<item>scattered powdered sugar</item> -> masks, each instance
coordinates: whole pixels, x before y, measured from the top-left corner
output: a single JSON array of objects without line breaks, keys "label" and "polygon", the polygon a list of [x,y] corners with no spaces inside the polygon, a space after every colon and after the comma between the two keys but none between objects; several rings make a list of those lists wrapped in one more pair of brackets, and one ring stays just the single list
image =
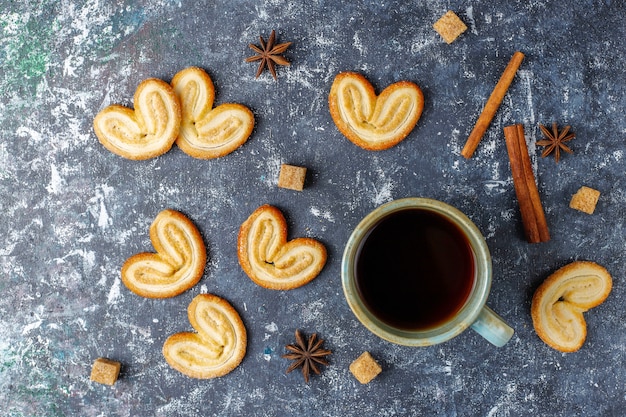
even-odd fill
[{"label": "scattered powdered sugar", "polygon": [[[137,217],[143,208],[126,205],[125,189],[105,174],[87,165],[95,142],[90,124],[94,112],[106,105],[132,99],[132,91],[117,81],[136,78],[136,71],[169,72],[167,59],[154,59],[166,50],[157,30],[177,30],[172,12],[183,8],[181,2],[160,0],[136,12],[133,7],[97,2],[60,2],[63,13],[49,13],[52,32],[38,50],[62,52],[60,57],[41,56],[43,73],[20,77],[31,83],[33,97],[22,96],[9,82],[0,80],[5,100],[0,100],[0,121],[4,123],[17,108],[37,107],[46,120],[25,117],[11,127],[23,147],[43,149],[30,160],[15,162],[9,142],[0,143],[0,181],[18,181],[24,172],[40,181],[38,196],[30,190],[2,201],[6,219],[22,219],[17,228],[9,227],[0,252],[0,269],[21,307],[15,325],[0,321],[0,333],[9,337],[0,341],[0,379],[13,382],[14,375],[27,375],[10,389],[0,381],[0,393],[10,392],[21,398],[9,400],[9,405],[22,405],[32,398],[44,405],[59,401],[48,392],[85,403],[85,417],[105,415],[89,397],[103,388],[86,384],[85,371],[96,352],[133,356],[125,378],[115,390],[115,401],[108,401],[110,414],[130,416],[150,384],[151,406],[156,416],[240,415],[252,410],[259,415],[272,415],[278,409],[289,410],[285,414],[300,415],[307,410],[320,415],[332,415],[328,404],[343,410],[379,389],[374,386],[357,386],[342,365],[346,351],[376,344],[370,340],[354,340],[344,336],[352,330],[330,320],[329,299],[315,297],[289,310],[306,326],[325,322],[324,336],[337,351],[332,363],[314,384],[285,388],[282,372],[271,385],[251,386],[246,365],[220,381],[185,382],[181,391],[180,375],[157,358],[165,327],[173,326],[168,314],[158,315],[165,302],[154,301],[150,324],[139,326],[134,312],[121,308],[131,302],[119,277],[119,265],[126,256],[115,250],[141,235],[145,243],[148,220],[136,220],[135,226],[119,227],[121,214]],[[307,95],[309,101],[288,103],[285,110],[290,121],[318,114],[326,108],[327,88],[338,70],[377,71],[373,79],[403,65],[413,67],[410,76],[419,78],[425,55],[453,67],[450,56],[467,52],[467,38],[447,47],[429,27],[406,36],[403,43],[393,40],[383,46],[415,60],[382,68],[371,58],[382,49],[370,47],[368,28],[351,31],[341,44],[360,60],[357,68],[345,68],[333,31],[333,24],[313,22],[305,37],[316,61],[303,65],[301,58],[309,52],[296,43],[290,52],[296,57],[277,85],[270,76],[258,80],[260,87],[284,86],[290,93]],[[364,167],[358,164],[345,183],[334,178],[322,185],[341,188],[342,200],[327,207],[319,200],[308,209],[324,228],[337,227],[340,213],[379,205],[395,199],[404,185],[400,166],[372,153]],[[482,173],[474,191],[495,198],[513,189],[504,161],[493,160],[502,144],[502,124],[518,118],[527,126],[536,126],[533,70],[520,69],[516,96],[505,105],[481,145],[473,166]],[[454,348],[425,349],[423,355],[383,344],[382,355],[393,372],[417,371],[429,384],[414,383],[411,394],[447,403],[469,384],[458,376],[467,371],[442,354]],[[490,391],[484,411],[493,416],[523,414],[536,396],[505,376],[485,389]],[[274,190],[286,148],[270,129],[254,137],[262,150],[246,154],[261,176],[261,183]],[[250,333],[250,355],[245,359],[270,368],[277,353],[255,343],[271,340],[271,346],[283,335],[283,321],[254,317],[242,301],[242,315],[263,330]],[[287,17],[303,14],[308,6],[293,1],[269,0],[250,7],[251,21],[242,26],[240,39],[254,39],[275,20],[274,7]],[[168,168],[161,160],[147,163],[139,171],[157,196],[139,203],[152,209],[160,205],[198,202],[172,183],[158,183],[149,175]],[[509,18],[507,14],[464,6],[471,39],[502,55],[495,37],[474,37],[486,26]],[[198,187],[212,210],[218,205],[233,207],[239,202],[231,194],[230,178],[213,178]],[[0,15],[0,33],[6,39],[22,34],[44,12],[45,1],[36,11]],[[462,176],[466,163],[458,157],[465,138],[457,127],[437,133],[452,157],[452,175]],[[391,397],[379,411],[374,404],[357,409],[364,415],[415,415],[417,408],[404,400]],[[488,238],[495,236],[496,228],[517,218],[517,208],[493,210],[485,230]],[[126,346],[104,340],[91,323],[106,310],[106,325],[123,335]],[[32,248],[34,238],[42,240],[43,253],[51,255],[37,269],[27,265],[21,251]],[[612,149],[590,163],[596,169],[621,168],[623,149]],[[516,266],[533,263],[528,250],[510,248]],[[537,173],[535,129],[527,129],[527,144]],[[304,403],[323,386],[331,392],[316,407]],[[563,87],[564,115],[573,106],[576,89]],[[626,195],[616,187],[605,200],[618,206],[626,200]],[[480,77],[480,71],[461,63],[459,73],[473,81]],[[86,76],[104,83],[101,91],[91,91],[81,83]],[[605,68],[611,63],[600,54],[589,62],[589,68]],[[446,6],[435,0],[420,4],[435,15]],[[263,117],[269,120],[280,115],[270,97]],[[269,398],[278,404],[275,409],[262,410],[253,406]],[[326,138],[330,130],[309,121],[312,131]],[[209,269],[238,268],[236,264],[219,266],[212,260]],[[6,53],[7,61],[21,62],[17,52]],[[443,357],[431,365],[420,362],[439,354]],[[298,141],[295,127],[284,135]],[[597,388],[601,384],[595,376],[586,383]],[[597,143],[588,142],[584,152],[590,154]],[[108,65],[132,57],[132,64]],[[89,295],[78,295],[91,280]],[[350,16],[349,25],[368,18]],[[292,22],[286,19],[282,31],[287,33]],[[208,293],[209,286],[201,284],[199,293]],[[80,338],[81,346],[65,347]],[[206,167],[216,166],[224,161],[210,161]],[[390,397],[397,394],[398,387],[389,391]],[[431,84],[432,97],[439,93]]]},{"label": "scattered powdered sugar", "polygon": [[434,33],[432,36],[425,38],[421,36],[413,40],[410,46],[410,50],[413,55],[419,54],[423,50],[432,46],[436,41]]},{"label": "scattered powdered sugar", "polygon": [[617,150],[615,151],[614,151],[609,154],[603,156],[601,161],[597,163],[596,164],[595,168],[598,169],[603,169],[613,164],[613,163],[617,163],[620,162],[623,156],[623,151],[621,150]]},{"label": "scattered powdered sugar", "polygon": [[390,201],[393,200],[393,196],[392,192],[395,187],[394,183],[390,180],[384,180],[384,181],[375,186],[375,193],[373,197],[373,202],[376,207]]},{"label": "scattered powdered sugar", "polygon": [[265,166],[261,179],[265,183],[267,187],[276,187],[277,183],[280,172],[281,166],[283,162],[279,154],[272,154],[267,157],[263,162]]},{"label": "scattered powdered sugar", "polygon": [[509,191],[512,181],[506,180],[507,181],[497,180],[489,180],[483,182],[485,190],[488,195],[495,195],[504,193]]},{"label": "scattered powdered sugar", "polygon": [[476,28],[476,23],[474,17],[474,11],[473,6],[470,6],[466,7],[465,12],[469,25],[470,32],[473,34],[478,35],[478,32]]},{"label": "scattered powdered sugar", "polygon": [[50,181],[46,189],[50,194],[59,194],[63,189],[65,185],[65,181],[61,177],[55,164],[51,164],[50,169]]},{"label": "scattered powdered sugar", "polygon": [[524,122],[526,125],[534,127],[536,123],[536,120],[534,110],[535,107],[533,101],[532,86],[532,82],[534,75],[532,71],[524,69],[520,69],[518,72],[521,80],[523,90],[526,92],[526,111],[524,115]]},{"label": "scattered powdered sugar", "polygon": [[326,303],[323,299],[319,299],[305,304],[301,307],[300,317],[303,323],[308,323],[316,321],[323,313],[326,307]]},{"label": "scattered powdered sugar", "polygon": [[29,127],[25,126],[21,126],[17,128],[16,133],[18,137],[26,139],[33,143],[38,144],[43,141],[43,135],[39,132]]},{"label": "scattered powdered sugar", "polygon": [[115,304],[119,302],[122,298],[121,291],[121,279],[117,278],[115,278],[111,287],[110,288],[107,298],[107,303],[110,304]]},{"label": "scattered powdered sugar", "polygon": [[316,217],[320,217],[334,224],[335,220],[335,219],[331,211],[329,210],[324,210],[314,206],[313,205],[310,209],[311,214],[312,214]]},{"label": "scattered powdered sugar", "polygon": [[273,333],[278,331],[278,327],[276,323],[272,322],[271,323],[265,326],[265,330]]},{"label": "scattered powdered sugar", "polygon": [[[23,328],[21,333],[22,335],[26,335],[33,330],[38,329],[41,325],[43,322],[43,320],[39,318],[36,318],[36,320],[28,324]],[[36,313],[34,317],[37,317]]]},{"label": "scattered powdered sugar", "polygon": [[455,155],[460,155],[462,148],[460,135],[461,133],[459,129],[455,128],[453,128],[451,132],[450,139],[451,140],[447,141],[447,146],[450,148],[451,152]]},{"label": "scattered powdered sugar", "polygon": [[358,32],[355,32],[353,38],[353,44],[354,48],[358,50],[361,55],[364,55],[367,51],[360,38]]},{"label": "scattered powdered sugar", "polygon": [[105,204],[106,198],[113,194],[115,190],[105,184],[102,184],[97,187],[95,191],[95,195],[87,201],[90,205],[89,209],[93,217],[97,219],[97,225],[103,230],[110,226],[112,222]]}]

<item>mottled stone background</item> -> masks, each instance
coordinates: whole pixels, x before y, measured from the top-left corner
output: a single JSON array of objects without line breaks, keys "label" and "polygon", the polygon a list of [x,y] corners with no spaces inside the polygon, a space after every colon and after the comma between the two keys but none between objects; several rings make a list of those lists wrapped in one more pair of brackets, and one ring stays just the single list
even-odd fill
[{"label": "mottled stone background", "polygon": [[[524,416],[622,416],[626,407],[626,303],[625,272],[626,136],[625,107],[626,5],[619,0],[510,1],[344,1],[218,0],[213,2],[155,1],[5,1],[0,1],[0,387],[0,414],[7,416]],[[410,195],[437,198],[463,209],[484,233],[493,256],[494,278],[489,304],[517,330],[504,348],[495,348],[471,330],[442,345],[425,348],[400,347],[375,338],[355,319],[344,300],[340,280],[341,253],[351,230],[365,214],[384,202]],[[192,159],[175,147],[160,158],[139,162],[125,160],[103,149],[91,130],[95,113],[113,102],[131,106],[134,90],[144,78],[157,77],[169,81],[176,72],[190,65],[205,67],[216,85],[216,103],[238,102],[251,107],[258,123],[249,141],[234,153],[211,162]],[[415,130],[397,146],[384,152],[366,152],[346,140],[336,129],[328,113],[327,94],[336,73],[346,70],[361,71],[379,90],[404,78],[422,86],[426,100],[425,110]],[[309,236],[323,241],[330,254],[324,271],[310,284],[292,291],[270,291],[254,285],[240,269],[235,255],[238,226],[256,207],[269,202],[285,212],[292,237]],[[147,229],[158,212],[166,208],[180,209],[200,227],[210,258],[201,282],[188,292],[168,300],[145,300],[130,292],[120,281],[119,268],[131,254],[151,250]],[[193,380],[168,367],[160,352],[164,340],[175,332],[191,330],[185,311],[192,297],[208,291],[228,299],[241,314],[249,335],[248,353],[238,369],[218,380]],[[554,270],[576,259],[596,261],[614,275],[614,290],[605,303],[586,314],[589,337],[580,352],[565,355],[549,348],[534,333],[529,311],[533,290]],[[524,239],[501,128],[523,122],[552,237],[549,243],[530,245]],[[527,55],[501,108],[472,160],[461,158],[460,149],[501,72],[516,49]],[[292,342],[295,328],[319,333],[333,353],[330,366],[306,385],[299,373],[285,374],[284,345]],[[285,55],[293,65],[278,70],[278,82],[267,73],[255,80],[256,65],[243,62],[260,34],[267,37],[274,28],[280,40],[294,42]],[[577,137],[560,163],[540,158],[538,123],[570,124]],[[383,373],[367,386],[360,385],[348,371],[348,364],[366,349],[383,365]],[[468,32],[447,46],[430,26],[450,8],[468,24]],[[112,387],[91,383],[89,377],[92,362],[101,355],[123,363],[119,381]],[[308,167],[306,188],[300,193],[275,187],[281,162]],[[587,215],[568,208],[569,199],[582,184],[602,191],[595,214]]]}]

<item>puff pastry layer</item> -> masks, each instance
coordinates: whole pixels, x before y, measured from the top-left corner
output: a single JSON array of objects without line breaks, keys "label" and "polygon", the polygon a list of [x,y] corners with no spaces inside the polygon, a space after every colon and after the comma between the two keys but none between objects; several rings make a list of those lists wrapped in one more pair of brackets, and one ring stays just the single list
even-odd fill
[{"label": "puff pastry layer", "polygon": [[134,95],[134,110],[117,104],[106,107],[95,116],[93,124],[95,133],[102,145],[110,151],[125,158],[136,160],[142,160],[151,158],[161,155],[170,149],[177,138],[181,121],[181,111],[179,103],[172,87],[167,83],[159,79],[151,78],[140,83]]},{"label": "puff pastry layer", "polygon": [[424,99],[421,89],[414,83],[407,81],[401,81],[388,86],[377,97],[373,87],[365,77],[360,74],[352,72],[345,72],[337,75],[332,85],[329,96],[329,107],[330,113],[337,127],[350,141],[367,150],[382,150],[390,148],[404,139],[413,129],[420,117],[424,106]]},{"label": "puff pastry layer", "polygon": [[213,109],[215,92],[213,83],[209,75],[202,69],[195,67],[189,67],[177,73],[171,83],[176,95],[180,101],[182,109],[182,120],[179,134],[176,143],[184,152],[195,158],[208,159],[217,158],[229,154],[246,142],[254,127],[254,117],[252,112],[246,107],[240,104],[232,103],[221,104]]},{"label": "puff pastry layer", "polygon": [[309,238],[297,238],[287,242],[287,225],[283,214],[275,207],[268,205],[264,205],[255,210],[241,226],[238,238],[238,256],[241,267],[256,284],[269,289],[284,290],[296,288],[309,282],[317,276],[325,265],[327,255],[325,246],[316,240]]},{"label": "puff pastry layer", "polygon": [[579,350],[586,338],[587,328],[583,313],[590,309],[599,305],[608,297],[612,287],[612,278],[605,268],[593,262],[577,261],[563,267],[552,274],[538,287],[532,299],[531,312],[534,327],[539,337],[547,344],[557,350],[565,352],[573,352]]},{"label": "puff pastry layer", "polygon": [[174,210],[167,209],[159,213],[151,225],[150,230],[150,239],[157,253],[140,253],[132,256],[123,265],[121,271],[121,279],[129,289],[138,295],[150,298],[164,298],[176,296],[195,285],[202,277],[207,258],[205,245],[199,231],[191,221],[181,213]]},{"label": "puff pastry layer", "polygon": [[190,377],[203,379],[220,377],[230,372],[238,366],[245,356],[247,341],[246,330],[238,313],[227,301],[215,295],[209,294],[200,294],[193,299],[188,308],[189,321],[196,332],[184,332],[171,335],[165,342],[163,348],[163,354],[166,360],[171,367]]}]

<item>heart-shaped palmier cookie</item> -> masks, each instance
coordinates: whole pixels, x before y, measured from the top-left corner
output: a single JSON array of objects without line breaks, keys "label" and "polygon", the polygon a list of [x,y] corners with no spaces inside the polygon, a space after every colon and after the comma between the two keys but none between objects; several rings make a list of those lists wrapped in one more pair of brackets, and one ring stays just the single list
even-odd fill
[{"label": "heart-shaped palmier cookie", "polygon": [[360,74],[352,72],[344,72],[337,75],[332,85],[329,96],[329,108],[331,116],[341,133],[358,146],[368,150],[382,150],[390,148],[404,139],[413,129],[420,117],[424,106],[424,99],[421,89],[414,83],[407,81],[401,81],[388,86],[377,97],[373,87],[365,77]]},{"label": "heart-shaped palmier cookie", "polygon": [[158,79],[153,78],[142,81],[134,94],[134,110],[117,104],[109,106],[98,113],[94,119],[94,130],[99,140],[109,151],[126,158],[136,160],[142,160],[151,158],[161,155],[169,150],[178,136],[181,120],[181,111],[179,103],[172,87],[167,83]]},{"label": "heart-shaped palmier cookie", "polygon": [[214,95],[214,86],[210,77],[204,70],[196,67],[189,67],[177,73],[171,83],[182,107],[182,119],[180,131],[176,144],[186,153],[195,158],[208,159],[217,158],[229,154],[246,142],[254,127],[254,117],[252,112],[246,107],[240,104],[232,103],[221,104],[213,109]]},{"label": "heart-shaped palmier cookie", "polygon": [[129,289],[138,295],[150,298],[164,298],[176,296],[195,285],[202,277],[207,258],[205,245],[199,231],[191,221],[181,213],[174,210],[167,209],[159,213],[151,225],[150,230],[150,239],[157,253],[140,253],[132,256],[123,265],[121,271],[121,279]]},{"label": "heart-shaped palmier cookie", "polygon": [[237,311],[225,300],[215,295],[209,294],[200,294],[193,299],[188,308],[188,315],[190,323],[197,333],[189,332],[178,333],[170,336],[165,342],[163,348],[163,354],[166,360],[171,367],[190,377],[203,379],[219,377],[229,373],[240,364],[246,353],[247,336],[245,327]]},{"label": "heart-shaped palmier cookie", "polygon": [[537,289],[532,299],[531,312],[534,327],[539,337],[547,344],[557,350],[565,352],[573,352],[578,350],[584,343],[587,333],[587,328],[583,313],[589,309],[598,306],[606,299],[612,288],[612,277],[605,268],[593,262],[577,261],[562,267],[547,278]]},{"label": "heart-shaped palmier cookie", "polygon": [[316,240],[309,238],[297,238],[287,242],[287,225],[283,214],[275,207],[268,205],[264,205],[255,210],[241,226],[238,238],[238,256],[241,267],[254,282],[263,287],[271,289],[284,290],[296,288],[307,283],[316,277],[325,265],[327,255],[325,246]]}]

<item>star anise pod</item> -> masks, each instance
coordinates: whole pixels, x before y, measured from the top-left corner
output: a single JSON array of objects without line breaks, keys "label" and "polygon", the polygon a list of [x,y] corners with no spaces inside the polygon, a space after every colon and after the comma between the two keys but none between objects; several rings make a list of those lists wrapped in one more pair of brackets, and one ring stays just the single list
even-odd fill
[{"label": "star anise pod", "polygon": [[253,44],[249,44],[250,48],[258,54],[245,59],[246,62],[251,62],[260,61],[258,69],[255,78],[258,78],[266,66],[267,66],[272,75],[275,80],[277,79],[275,65],[289,66],[291,64],[281,55],[292,43],[288,42],[275,45],[275,41],[276,35],[273,29],[266,44],[262,36],[259,36],[260,42],[260,47]]},{"label": "star anise pod", "polygon": [[537,142],[537,145],[545,147],[541,156],[546,157],[554,151],[556,164],[558,163],[560,158],[560,151],[562,150],[570,154],[574,152],[564,143],[571,140],[575,137],[574,133],[568,133],[570,129],[569,125],[564,128],[560,133],[558,130],[557,124],[555,121],[552,125],[552,133],[548,128],[541,124],[538,124],[545,138]]},{"label": "star anise pod", "polygon": [[281,356],[294,361],[289,367],[285,373],[289,373],[299,367],[302,367],[302,373],[306,382],[308,383],[311,370],[318,376],[321,372],[318,365],[328,365],[328,361],[324,357],[332,353],[330,350],[322,349],[323,339],[317,339],[317,334],[315,333],[310,336],[306,343],[299,330],[296,330],[295,335],[296,339],[296,343],[287,345],[286,349],[291,352]]}]

